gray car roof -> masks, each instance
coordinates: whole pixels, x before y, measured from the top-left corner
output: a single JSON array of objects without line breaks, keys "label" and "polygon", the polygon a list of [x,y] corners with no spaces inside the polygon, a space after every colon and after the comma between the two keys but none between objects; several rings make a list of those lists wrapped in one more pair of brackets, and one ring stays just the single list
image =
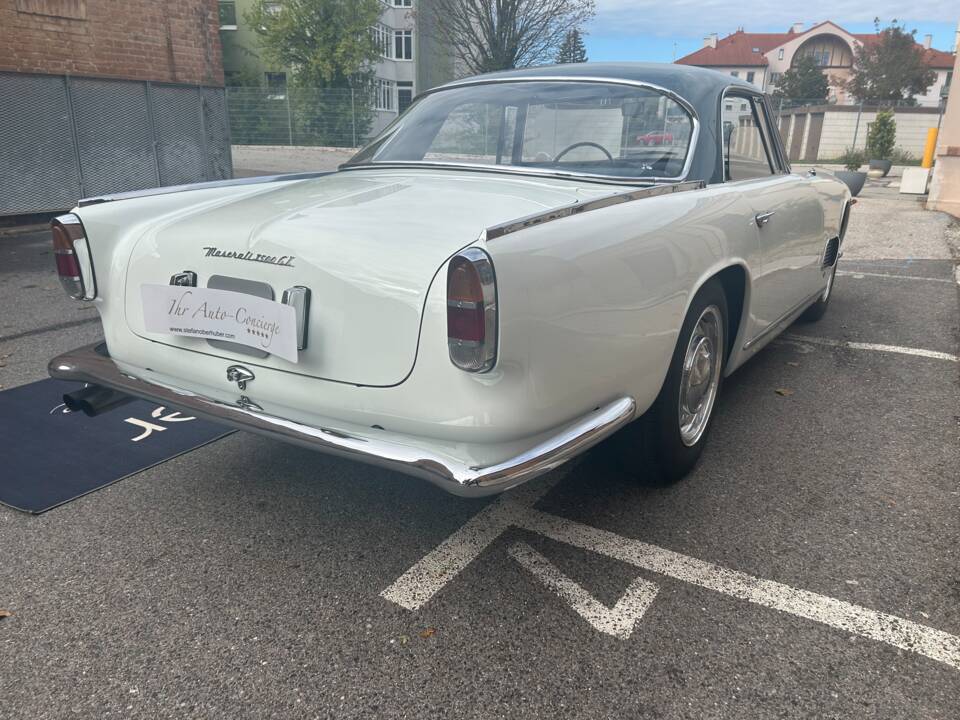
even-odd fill
[{"label": "gray car roof", "polygon": [[506,81],[531,77],[556,78],[597,78],[649,83],[674,93],[688,102],[696,111],[700,125],[700,132],[691,167],[686,179],[713,182],[722,182],[722,167],[718,141],[720,122],[720,98],[727,88],[734,87],[755,93],[759,92],[755,86],[724,73],[694,66],[657,63],[602,63],[598,62],[535,67],[490,73],[462,79],[442,86],[449,87],[480,81]]}]

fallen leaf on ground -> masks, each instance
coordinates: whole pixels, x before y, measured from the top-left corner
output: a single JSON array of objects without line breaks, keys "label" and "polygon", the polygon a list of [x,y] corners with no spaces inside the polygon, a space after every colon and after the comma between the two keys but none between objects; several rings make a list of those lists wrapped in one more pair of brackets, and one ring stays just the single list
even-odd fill
[{"label": "fallen leaf on ground", "polygon": [[779,388],[775,389],[776,394],[784,397],[788,397],[794,394],[795,392],[794,390],[786,388]]},{"label": "fallen leaf on ground", "polygon": [[420,632],[419,635],[422,638],[429,638],[433,636],[436,632],[435,628],[430,627]]},{"label": "fallen leaf on ground", "polygon": [[13,613],[11,611],[0,609],[0,618],[12,617]]},{"label": "fallen leaf on ground", "polygon": [[799,367],[800,363],[793,361],[788,361],[785,363],[789,366],[794,367]]}]

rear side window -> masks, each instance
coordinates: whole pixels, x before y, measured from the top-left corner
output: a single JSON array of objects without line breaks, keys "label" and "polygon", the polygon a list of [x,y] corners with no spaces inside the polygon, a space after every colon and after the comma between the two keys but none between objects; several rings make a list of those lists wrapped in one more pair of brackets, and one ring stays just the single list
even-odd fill
[{"label": "rear side window", "polygon": [[755,104],[751,98],[727,94],[723,104],[722,119],[722,143],[726,181],[737,181],[771,176],[774,172],[775,165],[770,158],[768,143]]}]

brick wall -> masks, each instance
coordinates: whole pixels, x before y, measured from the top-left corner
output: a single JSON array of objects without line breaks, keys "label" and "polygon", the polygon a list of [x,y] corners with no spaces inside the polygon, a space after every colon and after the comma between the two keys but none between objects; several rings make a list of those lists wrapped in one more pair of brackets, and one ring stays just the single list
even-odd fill
[{"label": "brick wall", "polygon": [[219,36],[217,0],[0,0],[0,71],[6,71],[120,78],[196,84],[223,85],[223,76]]}]

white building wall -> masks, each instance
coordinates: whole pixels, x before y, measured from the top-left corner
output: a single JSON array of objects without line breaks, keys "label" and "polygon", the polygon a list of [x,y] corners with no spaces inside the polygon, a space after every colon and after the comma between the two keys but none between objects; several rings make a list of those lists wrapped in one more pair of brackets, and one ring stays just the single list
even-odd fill
[{"label": "white building wall", "polygon": [[917,104],[923,107],[938,107],[941,101],[941,92],[946,83],[949,70],[945,69],[936,70],[937,78],[926,94],[920,96],[916,96]]},{"label": "white building wall", "polygon": [[766,90],[765,85],[765,79],[767,75],[767,68],[760,66],[753,66],[749,67],[741,66],[736,66],[722,67],[718,66],[707,68],[725,74],[730,75],[734,72],[738,72],[738,79],[747,81],[748,73],[754,73],[754,77],[752,84],[761,90]]}]

